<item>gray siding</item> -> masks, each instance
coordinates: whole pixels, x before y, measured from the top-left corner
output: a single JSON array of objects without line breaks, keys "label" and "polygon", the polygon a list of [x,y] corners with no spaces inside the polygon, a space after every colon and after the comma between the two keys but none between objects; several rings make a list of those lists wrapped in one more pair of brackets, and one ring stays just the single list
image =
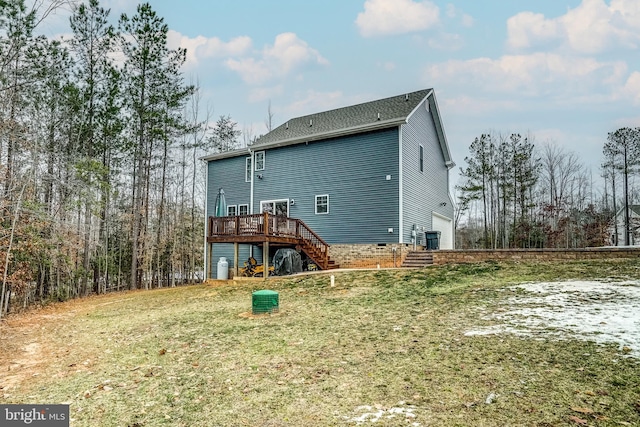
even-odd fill
[{"label": "gray siding", "polygon": [[219,187],[223,188],[227,205],[250,204],[250,183],[245,181],[245,160],[248,155],[219,160],[214,162],[208,162],[207,211],[211,216],[215,208],[215,202]]},{"label": "gray siding", "polygon": [[[219,187],[223,189],[225,193],[225,198],[227,205],[250,204],[250,183],[245,182],[245,158],[249,156],[240,156],[207,163],[208,168],[207,199],[207,213],[210,217],[215,209],[215,202]],[[221,257],[226,257],[229,264],[229,268],[234,268],[234,248],[233,244],[214,244],[212,252],[207,255],[211,258],[212,278],[217,278],[217,263]],[[250,245],[240,245],[239,250],[239,267],[242,268],[250,253]],[[256,252],[254,248],[254,257]]]},{"label": "gray siding", "polygon": [[[420,233],[423,228],[427,231],[432,230],[432,211],[453,219],[453,206],[448,188],[448,169],[438,140],[434,120],[423,102],[409,118],[408,123],[402,126],[403,170],[403,238],[405,243],[411,242],[411,233],[414,223]],[[419,145],[424,146],[424,166],[422,173],[419,169]],[[446,206],[440,206],[442,202],[446,202]]]},{"label": "gray siding", "polygon": [[[255,210],[259,212],[261,200],[294,199],[296,204],[290,206],[289,215],[302,220],[329,244],[340,243],[397,243],[399,236],[399,194],[398,128],[391,129],[268,150],[265,157],[265,170],[259,172],[264,179],[255,179],[254,196]],[[315,215],[315,196],[329,194],[329,214]],[[391,175],[391,180],[386,180],[386,175]],[[393,229],[392,233],[387,232],[389,228]]]}]

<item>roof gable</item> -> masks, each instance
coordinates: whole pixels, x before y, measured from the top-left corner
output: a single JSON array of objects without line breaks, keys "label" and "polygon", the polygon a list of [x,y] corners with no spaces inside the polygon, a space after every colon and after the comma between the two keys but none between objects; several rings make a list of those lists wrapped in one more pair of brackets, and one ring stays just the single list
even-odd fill
[{"label": "roof gable", "polygon": [[291,119],[259,138],[249,147],[211,155],[201,158],[207,161],[239,156],[248,154],[252,151],[297,144],[389,128],[402,125],[408,122],[409,117],[422,105],[426,102],[433,118],[439,142],[444,158],[446,166],[450,169],[456,164],[452,161],[433,88],[421,90],[391,97],[303,116]]},{"label": "roof gable", "polygon": [[407,118],[432,90],[426,89],[418,91],[318,113],[303,116],[291,119],[260,138],[253,144],[253,148],[258,149],[262,146],[276,144],[287,145],[291,143],[320,139],[349,133],[353,133],[393,126],[404,123]]}]

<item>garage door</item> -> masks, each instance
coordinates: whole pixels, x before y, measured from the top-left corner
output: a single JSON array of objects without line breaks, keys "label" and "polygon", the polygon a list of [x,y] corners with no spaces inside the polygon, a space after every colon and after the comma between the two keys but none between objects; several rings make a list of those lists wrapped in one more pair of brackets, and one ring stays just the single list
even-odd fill
[{"label": "garage door", "polygon": [[453,223],[451,219],[441,215],[434,213],[432,215],[432,226],[434,231],[440,231],[440,249],[453,249]]}]

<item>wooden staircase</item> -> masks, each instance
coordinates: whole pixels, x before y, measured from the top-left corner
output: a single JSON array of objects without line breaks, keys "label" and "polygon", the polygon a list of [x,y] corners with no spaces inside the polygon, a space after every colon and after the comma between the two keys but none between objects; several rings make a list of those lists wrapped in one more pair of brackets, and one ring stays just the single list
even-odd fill
[{"label": "wooden staircase", "polygon": [[330,257],[327,253],[326,255],[316,246],[304,239],[302,239],[300,243],[296,245],[296,249],[301,251],[305,253],[309,259],[310,259],[320,268],[325,270],[336,269],[340,267],[333,259],[332,261]]},{"label": "wooden staircase", "polygon": [[428,266],[433,264],[433,255],[431,251],[410,251],[403,262],[401,267],[415,268],[419,268]]}]

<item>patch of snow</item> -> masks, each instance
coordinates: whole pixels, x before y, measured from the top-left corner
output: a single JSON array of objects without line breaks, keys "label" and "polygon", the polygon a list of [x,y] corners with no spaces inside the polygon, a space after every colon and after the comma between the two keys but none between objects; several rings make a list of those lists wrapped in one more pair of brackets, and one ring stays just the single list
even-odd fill
[{"label": "patch of snow", "polygon": [[[377,411],[371,412],[365,412],[359,415],[352,417],[347,416],[343,417],[346,421],[355,423],[358,425],[363,424],[368,422],[373,423],[377,423],[381,418],[392,419],[396,417],[396,415],[400,416],[404,416],[405,420],[407,423],[416,418],[416,414],[414,412],[416,407],[412,405],[408,405],[403,401],[399,402],[397,407],[392,407],[388,409],[384,409],[377,405],[376,406]],[[356,407],[355,412],[368,411],[372,411],[374,407],[367,405]],[[415,427],[419,427],[422,425],[417,422],[412,422],[411,425]]]},{"label": "patch of snow", "polygon": [[554,335],[560,338],[569,337],[593,341],[599,343],[616,343],[631,356],[640,357],[640,281],[610,282],[588,281],[527,283],[511,287],[512,290],[524,290],[524,294],[509,298],[505,304],[509,309],[484,317],[491,320],[498,320],[500,324],[465,332],[467,336],[509,333],[524,336]]}]

